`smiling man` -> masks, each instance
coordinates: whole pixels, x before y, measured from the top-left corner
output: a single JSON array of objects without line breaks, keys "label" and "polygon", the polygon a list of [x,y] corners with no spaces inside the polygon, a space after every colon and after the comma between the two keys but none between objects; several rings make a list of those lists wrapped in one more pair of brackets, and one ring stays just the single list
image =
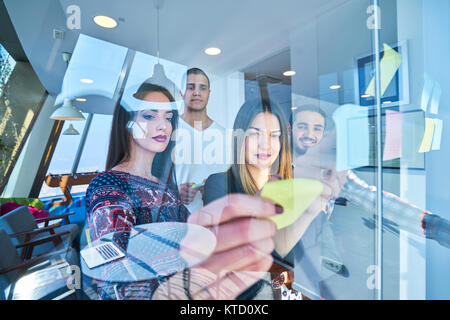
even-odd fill
[{"label": "smiling man", "polygon": [[296,156],[305,154],[308,149],[309,148],[319,143],[322,139],[324,135],[326,122],[326,114],[321,110],[316,107],[310,106],[306,106],[298,109],[294,112],[292,120],[292,126],[293,148]]},{"label": "smiling man", "polygon": [[[294,265],[294,281],[293,286],[296,290],[305,291],[310,298],[327,297],[322,291],[320,284],[327,279],[337,275],[345,274],[340,251],[336,245],[335,236],[330,224],[328,215],[333,209],[335,200],[333,199],[326,204],[321,213],[314,218],[300,239],[294,236],[288,247],[293,249],[282,258]],[[321,164],[322,157],[309,162],[309,155],[324,139],[327,126],[327,114],[316,105],[303,105],[292,112],[290,124],[292,128],[292,143],[294,167],[294,177],[314,178],[302,175],[311,173],[310,165],[314,166]],[[335,269],[330,268],[328,264],[335,266]]]}]

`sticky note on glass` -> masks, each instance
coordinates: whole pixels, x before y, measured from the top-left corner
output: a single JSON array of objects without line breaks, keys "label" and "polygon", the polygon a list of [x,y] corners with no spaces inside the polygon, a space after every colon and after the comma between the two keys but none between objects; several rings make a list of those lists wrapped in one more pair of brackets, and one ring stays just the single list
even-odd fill
[{"label": "sticky note on glass", "polygon": [[442,93],[442,89],[439,83],[436,83],[434,88],[431,100],[430,113],[435,114],[437,114],[438,113],[440,101]]},{"label": "sticky note on glass", "polygon": [[421,109],[426,112],[428,107],[429,102],[431,95],[432,89],[433,91],[434,82],[429,76],[425,74],[424,77],[424,85],[422,93],[421,102]]},{"label": "sticky note on glass", "polygon": [[386,129],[384,147],[383,157],[383,161],[401,158],[402,152],[402,113],[390,110],[386,110]]},{"label": "sticky note on glass", "polygon": [[283,213],[276,216],[269,217],[276,225],[278,230],[284,228],[294,223],[317,198],[321,193],[323,189],[323,186],[321,182],[317,180],[300,178],[294,179],[280,180],[269,182],[265,184],[261,192],[261,197],[267,198],[282,206],[284,210]]},{"label": "sticky note on glass", "polygon": [[[386,44],[383,44],[384,48],[384,53],[383,57],[380,62],[380,86],[381,96],[383,96],[389,85],[394,77],[400,66],[402,61],[402,56],[396,51],[392,48]],[[365,93],[371,96],[375,96],[375,77],[373,77],[367,88]]]},{"label": "sticky note on glass", "polygon": [[435,131],[434,129],[433,139],[432,143],[431,150],[440,150],[442,134],[443,125],[443,121],[440,119],[433,119],[434,123]]},{"label": "sticky note on glass", "polygon": [[332,117],[336,126],[336,170],[340,171],[367,166],[370,164],[369,152],[370,148],[369,119],[368,108],[355,105],[351,105],[347,104],[339,107],[334,112]]},{"label": "sticky note on glass", "polygon": [[424,134],[421,145],[419,151],[421,153],[428,152],[430,151],[433,139],[434,131],[435,127],[434,129],[435,124],[433,119],[431,118],[425,118],[425,127]]}]

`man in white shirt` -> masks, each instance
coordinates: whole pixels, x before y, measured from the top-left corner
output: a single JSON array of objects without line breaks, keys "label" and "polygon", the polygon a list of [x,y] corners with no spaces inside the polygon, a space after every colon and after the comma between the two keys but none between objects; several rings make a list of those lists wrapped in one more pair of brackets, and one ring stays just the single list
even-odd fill
[{"label": "man in white shirt", "polygon": [[210,92],[210,81],[205,72],[198,68],[191,68],[186,73],[183,79],[183,86],[185,82],[185,92],[182,94],[184,102],[184,113],[180,116],[177,130],[176,139],[177,139],[174,158],[176,174],[181,200],[192,213],[203,206],[202,196],[203,192],[203,183],[211,174],[228,170],[226,151],[227,146],[226,129],[220,125],[209,117],[207,113],[207,108]]}]

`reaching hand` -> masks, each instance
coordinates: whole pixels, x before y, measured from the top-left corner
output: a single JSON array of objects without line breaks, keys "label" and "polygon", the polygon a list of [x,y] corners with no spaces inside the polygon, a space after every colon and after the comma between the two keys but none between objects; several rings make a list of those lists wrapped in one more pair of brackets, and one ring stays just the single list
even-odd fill
[{"label": "reaching hand", "polygon": [[[272,264],[272,258],[271,253],[274,248],[274,243],[272,239],[276,231],[274,223],[266,219],[262,219],[276,214],[275,204],[269,200],[257,197],[240,194],[231,194],[213,202],[194,213],[188,218],[188,223],[202,226],[213,232],[217,240],[215,250],[204,262],[190,269],[189,279],[186,279],[186,272],[180,272],[169,279],[160,286],[154,296],[155,299],[171,299],[189,296],[193,299],[234,299],[261,278],[264,273],[268,271]],[[189,248],[192,241],[203,241],[194,235],[183,239],[181,246],[181,252],[183,256],[183,248]]]}]

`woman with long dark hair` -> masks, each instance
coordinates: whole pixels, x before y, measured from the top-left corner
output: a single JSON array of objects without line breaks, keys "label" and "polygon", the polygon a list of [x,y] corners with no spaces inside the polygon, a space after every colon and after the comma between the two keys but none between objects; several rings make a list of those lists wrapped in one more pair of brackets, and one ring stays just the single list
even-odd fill
[{"label": "woman with long dark hair", "polygon": [[[167,182],[170,186],[173,192],[177,192],[173,170],[173,164],[171,158],[171,154],[174,147],[175,141],[170,139],[171,135],[176,129],[179,115],[173,98],[170,92],[164,88],[156,85],[146,85],[145,90],[148,90],[147,99],[151,99],[156,103],[167,103],[167,110],[145,110],[130,112],[125,110],[124,106],[118,105],[115,109],[111,131],[109,148],[106,163],[106,169],[134,173],[139,176],[148,177],[150,180]],[[165,120],[166,123],[156,124],[161,126],[155,130],[160,130],[162,134],[148,139],[142,135],[145,129],[150,128],[151,121],[157,121],[158,117]],[[153,146],[154,151],[144,145],[147,141]],[[147,154],[148,158],[142,157],[141,154]]]},{"label": "woman with long dark hair", "polygon": [[[157,222],[186,222],[189,215],[188,211],[179,200],[171,157],[174,141],[171,141],[172,132],[176,129],[178,114],[173,97],[169,91],[160,86],[146,84],[143,96],[142,110],[127,111],[120,103],[115,108],[111,130],[110,141],[106,165],[106,171],[98,175],[90,184],[86,193],[88,220],[91,237],[95,240],[109,233],[113,233],[115,242],[125,251],[131,229],[136,225]],[[117,291],[121,298],[150,298],[153,288],[150,282],[136,290],[132,289],[134,285],[120,285]],[[107,298],[118,294],[111,292],[112,285],[99,283],[99,293],[101,298]]]}]

